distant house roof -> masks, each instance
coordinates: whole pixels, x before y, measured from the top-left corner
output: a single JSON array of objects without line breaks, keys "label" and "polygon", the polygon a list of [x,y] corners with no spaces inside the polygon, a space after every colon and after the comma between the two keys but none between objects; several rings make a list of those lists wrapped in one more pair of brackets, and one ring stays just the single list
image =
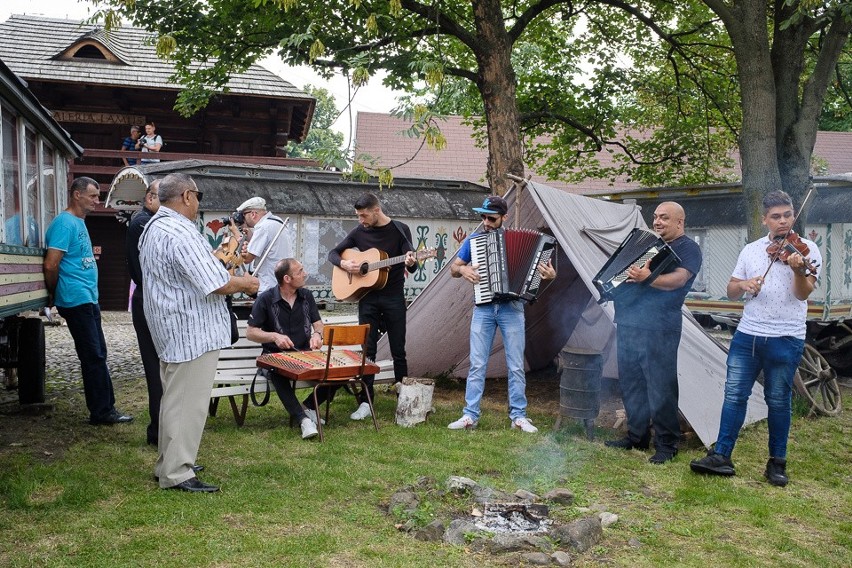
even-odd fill
[{"label": "distant house roof", "polygon": [[[0,58],[21,77],[49,81],[99,84],[109,86],[136,85],[140,88],[180,90],[182,86],[168,81],[175,69],[171,63],[157,57],[150,33],[140,28],[120,27],[107,32],[100,26],[77,21],[26,15],[14,15],[0,25]],[[290,83],[258,65],[253,65],[246,71],[234,76],[228,84],[229,93],[238,95],[313,100],[312,96],[300,90]],[[101,51],[101,57],[93,50]]]},{"label": "distant house roof", "polygon": [[[486,175],[488,155],[487,148],[477,146],[471,126],[463,124],[464,117],[452,116],[438,123],[447,142],[447,147],[439,152],[425,147],[418,153],[422,140],[399,135],[411,124],[388,114],[359,112],[357,116],[356,137],[357,151],[378,159],[378,163],[386,167],[400,165],[394,169],[394,176],[462,179],[477,183],[486,183]],[[820,131],[817,136],[814,156],[826,161],[828,168],[826,175],[852,172],[852,133]],[[552,187],[579,194],[596,195],[642,188],[641,184],[620,177],[614,180],[590,178],[581,183],[573,184],[548,179],[529,169],[527,174],[532,176],[533,181],[543,182]],[[603,166],[612,165],[614,154],[604,150],[597,155]],[[733,157],[738,162],[738,154]]]},{"label": "distant house roof", "polygon": [[4,99],[14,108],[31,122],[39,131],[68,156],[78,157],[82,154],[83,150],[70,136],[52,117],[51,113],[45,109],[27,87],[26,82],[19,78],[0,58],[0,98]]}]

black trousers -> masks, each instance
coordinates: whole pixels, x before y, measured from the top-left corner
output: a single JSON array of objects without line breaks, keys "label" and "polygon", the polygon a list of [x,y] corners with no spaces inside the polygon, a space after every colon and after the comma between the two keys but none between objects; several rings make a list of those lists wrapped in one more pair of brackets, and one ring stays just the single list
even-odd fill
[{"label": "black trousers", "polygon": [[[393,360],[395,381],[400,382],[408,373],[405,347],[406,339],[406,309],[405,298],[401,293],[397,296],[367,294],[359,303],[359,324],[371,324],[366,346],[366,355],[370,360],[375,360],[378,341],[382,332],[387,332],[391,352]],[[368,375],[363,378],[371,398],[375,398],[373,387],[375,375]],[[365,393],[361,392],[359,396],[359,402],[368,402]]]},{"label": "black trousers", "polygon": [[[267,379],[271,381],[279,398],[288,414],[292,417],[299,423],[306,416],[303,409],[303,405],[308,408],[315,410],[312,395],[308,396],[303,403],[299,402],[296,396],[292,381],[270,371],[266,373]],[[317,392],[318,405],[322,405],[326,400],[333,400],[337,387],[332,388],[320,388]],[[317,415],[319,418],[319,411]]]},{"label": "black trousers", "polygon": [[681,433],[678,417],[678,401],[677,354],[682,329],[655,331],[618,324],[617,329],[617,350],[620,387],[627,416],[629,438],[636,443],[646,443],[650,441],[650,427],[653,423],[655,450],[676,451]]},{"label": "black trousers", "polygon": [[163,389],[160,374],[160,365],[159,358],[154,345],[143,309],[143,292],[141,287],[137,286],[134,290],[131,300],[131,310],[133,325],[137,335],[137,340],[144,370],[148,394],[148,403],[150,419],[146,434],[147,444],[158,445],[160,403],[163,393]]}]

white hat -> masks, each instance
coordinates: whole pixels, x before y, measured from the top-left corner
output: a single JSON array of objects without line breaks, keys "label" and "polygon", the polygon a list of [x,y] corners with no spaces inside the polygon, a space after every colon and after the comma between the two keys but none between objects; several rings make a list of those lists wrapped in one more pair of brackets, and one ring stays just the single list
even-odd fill
[{"label": "white hat", "polygon": [[260,197],[252,197],[244,202],[235,209],[240,212],[246,210],[266,210],[266,203],[264,199]]}]

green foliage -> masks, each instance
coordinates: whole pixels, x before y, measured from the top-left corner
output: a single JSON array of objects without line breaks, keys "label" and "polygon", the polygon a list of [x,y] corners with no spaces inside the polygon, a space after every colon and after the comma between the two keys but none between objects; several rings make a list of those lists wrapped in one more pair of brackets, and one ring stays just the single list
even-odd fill
[{"label": "green foliage", "polygon": [[332,129],[332,125],[337,119],[340,113],[336,106],[333,96],[326,88],[307,85],[302,89],[317,100],[310,129],[305,141],[299,144],[291,142],[288,146],[288,156],[296,158],[312,158],[327,166],[333,167],[342,171],[348,169],[348,164],[342,147],[344,140],[343,134]]}]

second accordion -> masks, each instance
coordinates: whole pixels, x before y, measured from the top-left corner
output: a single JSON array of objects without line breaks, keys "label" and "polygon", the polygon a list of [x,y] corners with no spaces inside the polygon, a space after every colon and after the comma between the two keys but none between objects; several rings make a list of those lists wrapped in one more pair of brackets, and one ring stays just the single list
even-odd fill
[{"label": "second accordion", "polygon": [[632,266],[641,266],[648,262],[652,274],[640,284],[649,285],[667,268],[673,263],[679,263],[680,259],[666,242],[657,234],[644,229],[634,228],[612,255],[593,279],[593,283],[601,295],[598,304],[613,300],[631,286],[619,286],[627,280],[627,271]]},{"label": "second accordion", "polygon": [[471,264],[476,265],[481,280],[474,286],[474,298],[476,306],[498,301],[506,301],[521,300],[531,302],[540,294],[541,276],[538,270],[539,264],[549,262],[555,250],[556,239],[552,236],[528,229],[505,229],[501,228],[471,236],[470,240],[471,252]]}]

